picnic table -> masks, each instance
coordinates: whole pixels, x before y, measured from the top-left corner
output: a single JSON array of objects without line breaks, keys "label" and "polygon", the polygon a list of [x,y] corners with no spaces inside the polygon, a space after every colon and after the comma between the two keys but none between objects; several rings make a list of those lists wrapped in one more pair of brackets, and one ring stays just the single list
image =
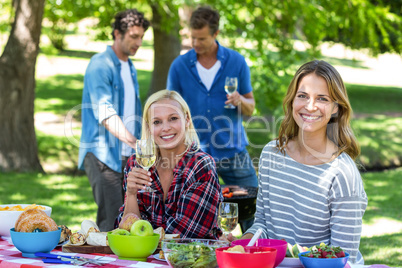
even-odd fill
[{"label": "picnic table", "polygon": [[[26,268],[51,267],[58,268],[83,267],[69,264],[57,264],[43,263],[41,258],[23,258],[21,252],[12,245],[10,238],[0,237],[0,268]],[[125,260],[118,259],[117,255],[111,254],[101,254],[99,253],[89,254],[67,253],[63,252],[61,247],[57,247],[50,253],[54,254],[58,254],[82,257],[99,261],[104,264],[101,266],[97,266],[93,264],[86,264],[84,267],[94,267],[113,268],[122,267],[145,268],[168,268],[169,266],[167,262],[158,260],[151,255],[146,262]],[[368,266],[346,264],[345,268],[386,268],[386,265],[374,265]]]}]

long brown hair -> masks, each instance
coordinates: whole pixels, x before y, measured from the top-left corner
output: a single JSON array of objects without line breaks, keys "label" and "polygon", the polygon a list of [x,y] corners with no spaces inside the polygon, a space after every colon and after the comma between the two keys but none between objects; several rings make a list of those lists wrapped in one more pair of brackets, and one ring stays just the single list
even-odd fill
[{"label": "long brown hair", "polygon": [[350,120],[352,116],[352,110],[347,93],[346,88],[340,75],[334,67],[325,61],[315,60],[304,64],[298,69],[291,82],[288,88],[287,93],[283,101],[283,108],[285,116],[280,126],[279,133],[277,140],[277,148],[285,155],[285,148],[290,140],[298,135],[299,131],[299,127],[293,117],[293,103],[300,81],[307,75],[312,73],[325,79],[327,84],[330,96],[338,106],[338,111],[335,116],[331,118],[327,126],[327,137],[338,146],[337,156],[345,151],[352,159],[356,159],[360,152],[360,148],[350,125]]}]

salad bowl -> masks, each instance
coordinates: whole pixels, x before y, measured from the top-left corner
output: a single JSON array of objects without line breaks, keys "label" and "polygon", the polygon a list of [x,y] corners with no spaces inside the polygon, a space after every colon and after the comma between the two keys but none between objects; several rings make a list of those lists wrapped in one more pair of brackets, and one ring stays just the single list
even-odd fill
[{"label": "salad bowl", "polygon": [[223,247],[228,247],[231,242],[222,241],[218,240],[206,239],[185,238],[183,239],[166,239],[162,240],[162,249],[164,253],[165,258],[168,263],[170,267],[176,268],[179,267],[198,267],[213,268],[217,267],[217,263],[215,249]]}]

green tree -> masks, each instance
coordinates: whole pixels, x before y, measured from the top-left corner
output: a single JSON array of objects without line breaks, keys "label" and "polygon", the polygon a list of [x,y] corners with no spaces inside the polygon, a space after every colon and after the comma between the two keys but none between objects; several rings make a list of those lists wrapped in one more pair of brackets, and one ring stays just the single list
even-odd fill
[{"label": "green tree", "polygon": [[[288,84],[290,77],[296,71],[291,68],[296,61],[311,59],[319,56],[318,46],[325,41],[340,42],[353,49],[367,48],[373,56],[383,52],[395,52],[401,54],[402,50],[402,28],[401,13],[396,13],[397,7],[390,8],[389,1],[350,0],[291,0],[287,1],[277,0],[264,1],[238,0],[222,0],[218,1],[206,1],[219,10],[223,20],[222,29],[222,34],[232,39],[232,46],[251,60],[252,79],[257,102],[257,109],[264,112],[271,112],[279,106]],[[296,40],[304,41],[308,47],[307,53],[301,53],[294,49],[294,44]],[[238,37],[251,43],[253,48],[247,49]]]},{"label": "green tree", "polygon": [[8,40],[0,59],[0,120],[2,124],[0,131],[0,171],[43,171],[39,161],[34,124],[35,71],[35,65],[37,56],[39,49],[39,42],[41,30],[41,25],[45,0],[13,0],[12,5],[15,15]]},{"label": "green tree", "polygon": [[[387,52],[402,53],[402,36],[401,7],[394,0],[291,0],[287,1],[277,0],[237,0],[177,0],[173,1],[153,0],[140,0],[135,3],[119,0],[104,0],[78,1],[48,0],[46,7],[45,17],[55,25],[52,29],[62,28],[51,35],[63,37],[66,28],[56,26],[74,22],[85,17],[96,17],[99,21],[95,30],[98,31],[98,37],[105,39],[110,37],[110,22],[117,11],[127,8],[139,7],[148,10],[148,15],[152,17],[154,36],[154,69],[151,83],[150,94],[157,90],[164,88],[168,70],[172,60],[179,55],[180,45],[179,30],[184,24],[180,24],[178,12],[181,7],[209,4],[220,12],[222,18],[221,37],[231,39],[231,46],[249,59],[252,70],[253,84],[257,98],[257,113],[271,113],[278,108],[287,86],[290,75],[295,71],[290,68],[297,61],[319,57],[319,45],[325,41],[341,43],[353,49],[367,48],[372,55]],[[295,40],[304,41],[308,47],[307,53],[300,53],[293,48]],[[252,44],[251,49],[244,46],[244,40]],[[63,40],[53,40],[55,44],[63,45]]]}]

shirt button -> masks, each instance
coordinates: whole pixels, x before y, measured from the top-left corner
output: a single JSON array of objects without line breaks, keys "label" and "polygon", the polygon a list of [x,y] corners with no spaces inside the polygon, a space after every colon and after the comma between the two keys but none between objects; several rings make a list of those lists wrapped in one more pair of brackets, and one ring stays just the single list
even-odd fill
[{"label": "shirt button", "polygon": [[209,96],[210,96],[209,92],[208,95]]},{"label": "shirt button", "polygon": [[208,108],[207,112],[209,113],[210,111]]}]

